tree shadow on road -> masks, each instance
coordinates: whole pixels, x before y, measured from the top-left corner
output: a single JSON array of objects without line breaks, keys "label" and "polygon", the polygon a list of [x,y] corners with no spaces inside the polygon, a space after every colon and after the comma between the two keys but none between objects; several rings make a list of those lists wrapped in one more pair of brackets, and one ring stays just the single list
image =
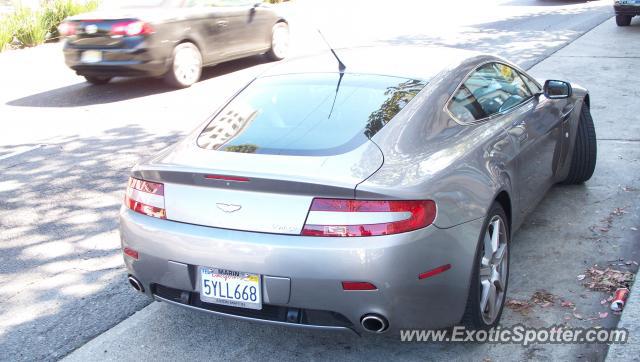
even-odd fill
[{"label": "tree shadow on road", "polygon": [[[24,97],[7,102],[8,106],[25,107],[78,107],[111,103],[179,90],[174,89],[164,83],[162,79],[152,78],[117,78],[105,85],[95,86],[84,82],[74,84]],[[202,73],[201,82],[238,71],[267,63],[266,57],[259,55],[219,64],[215,66],[204,68]]]},{"label": "tree shadow on road", "polygon": [[3,360],[55,360],[111,327],[147,304],[148,300],[128,286],[117,233],[118,211],[122,201],[129,170],[142,156],[148,156],[174,142],[180,136],[176,133],[160,136],[155,136],[134,125],[107,130],[99,136],[87,138],[68,137],[54,144],[43,145],[16,156],[0,160],[0,345]]}]

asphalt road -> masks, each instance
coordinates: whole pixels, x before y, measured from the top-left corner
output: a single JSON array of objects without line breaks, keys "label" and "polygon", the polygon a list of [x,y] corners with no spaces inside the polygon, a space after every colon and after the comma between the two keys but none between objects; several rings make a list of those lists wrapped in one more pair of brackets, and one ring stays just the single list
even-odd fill
[{"label": "asphalt road", "polygon": [[[65,67],[57,43],[26,50],[0,53],[0,287],[0,360],[56,360],[109,329],[150,303],[127,286],[119,249],[116,216],[129,169],[138,160],[171,143],[197,125],[227,97],[269,64],[259,56],[211,67],[204,72],[203,81],[186,90],[170,90],[159,79],[119,80],[102,87],[89,86]],[[325,49],[315,30],[319,27],[335,47],[383,44],[406,45],[444,45],[499,53],[529,68],[611,16],[609,1],[487,1],[434,2],[401,0],[392,2],[301,0],[289,6],[296,55]],[[586,188],[555,188],[533,214],[514,242],[513,264],[518,265],[511,283],[511,296],[525,298],[539,288],[586,301],[583,313],[595,313],[594,296],[583,297],[575,282],[575,273],[592,263],[605,262],[628,252],[626,243],[611,250],[607,244],[596,244],[587,227],[625,203],[625,194],[610,195],[618,186],[637,184],[637,176],[612,180],[615,170],[626,164],[614,151],[600,159],[597,179]],[[392,343],[376,349],[378,339],[364,340],[288,330],[226,320],[154,305],[158,312],[141,321],[153,334],[138,333],[134,343],[142,346],[150,358],[163,359],[184,355],[202,359],[206,352],[213,359],[248,359],[284,351],[287,357],[340,358],[343,350],[351,359],[396,357],[421,358],[440,351],[440,356],[454,358],[468,352],[475,358],[491,357],[491,346],[481,354],[470,346],[410,346]],[[539,326],[558,318],[558,311],[543,310],[533,318],[507,313],[506,322],[524,321]],[[565,348],[559,357],[603,356],[603,348],[582,346]],[[520,356],[537,357],[559,356],[547,349],[517,350]],[[111,349],[96,358],[139,359],[137,354],[121,356]],[[538,275],[549,267],[555,274],[552,285]],[[573,208],[580,210],[581,222],[574,221]],[[639,154],[624,151],[625,156],[638,160]],[[602,321],[605,326],[615,324],[614,317]],[[597,212],[590,214],[585,209],[596,204]],[[612,130],[611,140],[622,137]]]}]

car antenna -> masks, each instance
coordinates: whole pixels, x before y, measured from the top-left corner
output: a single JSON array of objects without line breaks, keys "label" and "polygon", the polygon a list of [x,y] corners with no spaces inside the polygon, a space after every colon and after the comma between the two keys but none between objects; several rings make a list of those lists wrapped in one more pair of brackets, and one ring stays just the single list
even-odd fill
[{"label": "car antenna", "polygon": [[338,62],[338,66],[340,73],[344,73],[344,72],[346,68],[345,64],[341,61],[337,54],[319,29],[317,29],[318,32],[325,43],[329,48],[331,52],[334,56]]},{"label": "car antenna", "polygon": [[317,30],[323,40],[329,48],[331,52],[338,62],[338,68],[340,73],[334,97],[328,118],[330,118],[334,109],[335,103],[337,99],[338,94],[341,82],[343,78],[346,67],[340,59],[332,47],[318,28]]}]

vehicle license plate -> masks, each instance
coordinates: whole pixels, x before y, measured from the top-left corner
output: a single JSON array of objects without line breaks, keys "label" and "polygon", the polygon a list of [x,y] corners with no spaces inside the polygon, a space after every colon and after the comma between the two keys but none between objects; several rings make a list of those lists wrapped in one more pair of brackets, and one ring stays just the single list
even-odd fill
[{"label": "vehicle license plate", "polygon": [[90,50],[88,51],[84,51],[81,56],[81,62],[86,63],[97,63],[101,61],[102,61],[102,53],[99,51]]},{"label": "vehicle license plate", "polygon": [[261,288],[261,275],[222,269],[205,267],[200,267],[200,299],[204,302],[258,310],[262,309]]}]

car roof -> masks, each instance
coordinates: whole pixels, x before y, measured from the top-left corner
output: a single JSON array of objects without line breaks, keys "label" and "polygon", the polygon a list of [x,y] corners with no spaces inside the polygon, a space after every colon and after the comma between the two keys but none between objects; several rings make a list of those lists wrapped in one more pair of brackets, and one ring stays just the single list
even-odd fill
[{"label": "car roof", "polygon": [[[429,81],[443,69],[454,66],[469,58],[480,55],[480,54],[472,51],[443,47],[397,46],[370,46],[338,49],[334,50],[346,66],[345,73],[364,74],[376,74]],[[314,54],[290,59],[275,66],[263,73],[261,77],[290,74],[329,72],[338,72],[338,62],[328,49],[326,51]]]}]

